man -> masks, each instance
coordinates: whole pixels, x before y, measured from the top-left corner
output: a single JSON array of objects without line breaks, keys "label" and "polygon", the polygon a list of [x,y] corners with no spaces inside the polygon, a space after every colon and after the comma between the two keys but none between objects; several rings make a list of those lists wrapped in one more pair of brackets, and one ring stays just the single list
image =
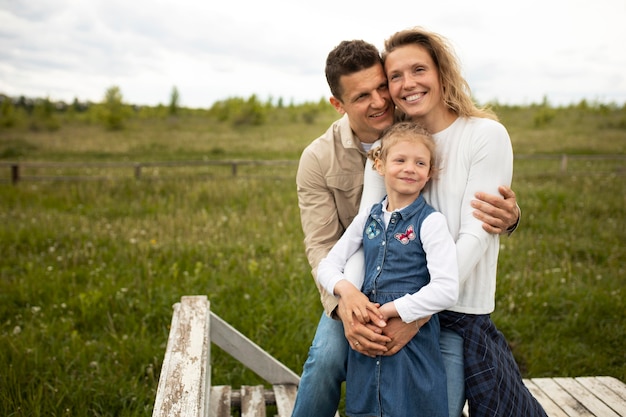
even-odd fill
[{"label": "man", "polygon": [[[387,88],[387,81],[378,51],[374,46],[363,41],[343,41],[329,53],[326,63],[326,75],[332,96],[329,101],[343,117],[332,124],[325,133],[310,144],[302,153],[296,179],[306,253],[314,278],[319,263],[334,245],[358,212],[363,186],[363,173],[367,152],[383,130],[394,122],[394,106]],[[417,332],[419,323],[406,324],[399,320],[391,320],[387,323],[374,323],[384,328],[384,332],[378,327],[367,327],[343,313],[336,298],[318,286],[325,312],[321,317],[303,372],[292,417],[329,417],[335,415],[341,394],[341,385],[344,380],[348,346],[370,356],[379,354],[392,355],[401,349]],[[505,198],[479,193],[472,206],[477,210],[476,217],[486,223],[482,226],[491,233],[502,233],[517,222],[519,215],[513,191],[504,186],[501,190]]]}]

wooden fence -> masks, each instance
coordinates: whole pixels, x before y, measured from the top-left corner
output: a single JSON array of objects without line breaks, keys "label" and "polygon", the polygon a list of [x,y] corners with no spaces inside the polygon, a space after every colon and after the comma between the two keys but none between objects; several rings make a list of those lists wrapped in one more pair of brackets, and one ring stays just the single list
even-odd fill
[{"label": "wooden fence", "polygon": [[[148,179],[179,178],[185,176],[192,176],[206,178],[219,178],[243,176],[266,177],[293,177],[298,161],[294,160],[193,160],[187,161],[139,162],[32,162],[25,161],[17,162],[0,161],[0,171],[5,168],[4,175],[0,174],[0,182],[9,182],[16,184],[22,181],[60,181],[107,180],[127,178]],[[573,173],[584,170],[600,173],[626,174],[626,155],[555,155],[539,154],[527,155],[515,155],[516,167],[529,161],[535,164],[542,161],[546,162],[545,168],[535,169],[538,173]],[[169,175],[162,175],[165,170]]]},{"label": "wooden fence", "polygon": [[298,162],[297,160],[224,160],[192,161],[130,162],[0,162],[0,168],[9,168],[9,177],[1,176],[0,182],[10,182],[14,184],[23,181],[58,181],[107,180],[127,178],[133,177],[138,180],[144,178],[157,179],[167,177],[162,175],[163,170],[170,171],[176,177],[191,175],[213,178],[259,174],[260,168],[265,168],[261,175],[268,176],[291,176]]}]

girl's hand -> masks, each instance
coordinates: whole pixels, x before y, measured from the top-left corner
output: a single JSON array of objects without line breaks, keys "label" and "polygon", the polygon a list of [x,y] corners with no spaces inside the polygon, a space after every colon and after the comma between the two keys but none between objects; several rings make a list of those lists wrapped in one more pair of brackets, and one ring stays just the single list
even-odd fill
[{"label": "girl's hand", "polygon": [[346,280],[341,280],[336,285],[334,291],[340,298],[339,308],[342,309],[340,317],[350,318],[350,324],[353,324],[351,319],[356,319],[360,324],[365,324],[371,321],[380,326],[384,326],[383,316],[378,309],[379,305],[371,302],[364,294],[351,283]]},{"label": "girl's hand", "polygon": [[383,306],[379,308],[379,310],[385,320],[386,321],[392,318],[399,317],[399,314],[393,302],[388,302],[383,305]]}]

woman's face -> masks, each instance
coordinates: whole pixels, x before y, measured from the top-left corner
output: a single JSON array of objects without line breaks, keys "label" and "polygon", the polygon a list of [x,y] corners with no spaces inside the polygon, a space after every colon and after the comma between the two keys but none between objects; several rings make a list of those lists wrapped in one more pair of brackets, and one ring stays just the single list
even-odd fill
[{"label": "woman's face", "polygon": [[388,79],[389,91],[392,99],[397,107],[414,121],[423,123],[431,132],[437,132],[437,121],[443,119],[447,113],[447,109],[443,100],[441,84],[439,78],[439,71],[431,57],[424,47],[414,44],[397,47],[387,55],[385,62],[385,71]]}]

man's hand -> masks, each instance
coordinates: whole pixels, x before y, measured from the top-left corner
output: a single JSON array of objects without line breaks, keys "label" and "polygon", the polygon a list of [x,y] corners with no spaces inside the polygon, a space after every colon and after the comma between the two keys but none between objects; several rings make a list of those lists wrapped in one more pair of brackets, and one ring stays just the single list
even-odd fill
[{"label": "man's hand", "polygon": [[473,213],[475,217],[483,222],[483,229],[488,232],[494,234],[499,234],[506,233],[510,227],[514,226],[519,221],[519,207],[518,207],[515,194],[512,189],[506,186],[500,186],[499,191],[502,196],[494,195],[482,192],[475,193],[476,200],[472,200],[471,204],[474,209],[477,209]]},{"label": "man's hand", "polygon": [[418,333],[419,329],[430,320],[430,316],[410,323],[405,323],[399,318],[393,318],[387,321],[387,325],[383,330],[383,334],[389,336],[391,340],[387,345],[386,343],[387,351],[382,354],[385,356],[389,356],[393,355],[399,351]]}]

